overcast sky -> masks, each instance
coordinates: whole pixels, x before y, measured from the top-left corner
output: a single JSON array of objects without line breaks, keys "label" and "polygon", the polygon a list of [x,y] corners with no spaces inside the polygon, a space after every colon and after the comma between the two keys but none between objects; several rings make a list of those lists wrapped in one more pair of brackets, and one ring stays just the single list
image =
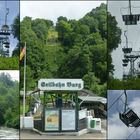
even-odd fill
[{"label": "overcast sky", "polygon": [[[10,1],[6,0],[1,0],[3,1],[0,0],[0,29],[1,27],[4,23],[5,19],[6,8],[6,4],[8,9],[9,7],[9,13],[7,17],[7,23],[10,27],[13,22],[15,18],[19,13],[19,1],[17,0],[13,1],[15,0]],[[10,56],[13,50],[16,46],[17,42],[17,40],[13,38],[12,34],[10,37]]]},{"label": "overcast sky", "polygon": [[[124,104],[123,102],[125,101],[125,97],[123,94],[122,99],[122,101],[120,100],[113,105],[108,111],[108,138],[110,139],[138,139],[140,135],[140,128],[138,128],[136,132],[132,134],[129,138],[127,137],[136,129],[131,127],[128,128],[119,118],[119,112],[123,113],[122,112],[122,111],[124,108]],[[126,91],[128,98],[128,104],[129,108],[131,108],[140,118],[140,90],[127,90],[127,93]],[[110,107],[123,92],[123,90],[109,90],[108,93],[108,108]]]},{"label": "overcast sky", "polygon": [[5,73],[7,73],[11,76],[12,80],[20,81],[19,80],[19,70],[0,70],[0,74],[3,73],[7,74]]},{"label": "overcast sky", "polygon": [[[113,57],[113,63],[115,66],[115,68],[114,77],[121,78],[122,78],[123,71],[122,60],[123,56],[122,49],[125,45],[126,40],[124,36],[124,32],[127,28],[128,29],[127,36],[128,34],[129,46],[133,48],[133,51],[140,51],[140,20],[137,25],[126,26],[122,20],[122,14],[128,14],[129,9],[127,8],[128,6],[128,1],[108,1],[108,9],[113,16],[115,16],[118,23],[118,25],[122,30],[122,42],[116,50],[115,49],[112,55]],[[132,14],[140,14],[140,1],[133,1],[131,2],[133,7],[132,8]],[[127,71],[129,70],[129,66],[124,70]],[[137,63],[135,66],[137,67]]]},{"label": "overcast sky", "polygon": [[56,23],[58,17],[60,16],[64,16],[68,18],[69,19],[77,19],[81,18],[86,14],[92,10],[94,8],[98,6],[102,3],[104,2],[105,3],[107,1],[21,1],[20,8],[21,19],[22,21],[23,17],[28,16],[32,17],[33,19],[38,18],[50,19],[51,20],[55,23]]}]

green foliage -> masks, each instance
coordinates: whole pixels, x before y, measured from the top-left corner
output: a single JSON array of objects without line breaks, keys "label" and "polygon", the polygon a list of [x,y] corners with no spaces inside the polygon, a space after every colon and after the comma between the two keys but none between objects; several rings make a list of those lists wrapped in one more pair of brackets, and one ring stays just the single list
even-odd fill
[{"label": "green foliage", "polygon": [[47,41],[47,45],[50,45],[58,42],[58,32],[52,27],[53,28],[49,28],[48,31]]},{"label": "green foliage", "polygon": [[[12,33],[14,37],[15,39],[16,37],[19,42],[20,39],[20,15],[17,15],[14,20],[13,24],[11,25],[12,29]],[[20,48],[19,43],[18,41],[15,49],[13,50],[12,55],[13,56],[19,57],[17,56],[19,56]],[[18,64],[19,64],[19,63],[18,62]]]},{"label": "green foliage", "polygon": [[6,70],[13,69],[15,70],[19,69],[19,57],[17,56],[13,57],[5,58],[4,57],[0,57],[0,70],[4,70],[2,69]]},{"label": "green foliage", "polygon": [[108,64],[108,68],[107,70],[109,75],[109,73],[113,74],[114,69],[114,65],[112,63],[112,59],[111,55],[112,51],[116,49],[116,47],[117,49],[120,42],[121,44],[121,30],[118,26],[118,24],[115,17],[113,16],[109,13],[108,14],[108,21],[107,19],[108,25],[108,39],[107,43],[108,49],[108,61],[107,59]]},{"label": "green foliage", "polygon": [[45,43],[46,43],[46,41],[48,30],[48,24],[46,24],[46,20],[42,19],[36,19],[32,21],[32,29],[35,33],[38,39],[39,39]]},{"label": "green foliage", "polygon": [[[29,17],[25,17],[21,22],[21,35],[20,35],[22,45],[25,41],[27,44],[27,86],[27,90],[33,90],[37,85],[37,81],[41,78],[80,78],[84,79],[85,83],[85,88],[89,89],[101,96],[106,96],[105,92],[107,79],[107,48],[106,43],[107,37],[107,33],[106,16],[107,18],[106,5],[102,4],[85,15],[84,17],[78,20],[70,20],[65,17],[61,16],[57,19],[56,26],[45,24],[47,20],[43,19],[37,19],[33,20]],[[23,87],[23,59],[21,65],[21,90]]]},{"label": "green foliage", "polygon": [[88,74],[84,75],[83,79],[85,83],[85,88],[89,89],[98,95],[101,96],[107,97],[106,92],[106,83],[102,84],[100,84],[100,79],[97,78],[93,72],[89,72]]},{"label": "green foliage", "polygon": [[19,128],[19,102],[18,104],[19,98],[19,83],[16,81],[12,81],[12,80],[9,74],[1,73],[0,76],[0,125],[5,125],[9,127]]},{"label": "green foliage", "polygon": [[131,90],[136,89],[134,90],[138,89],[139,91],[140,79],[138,78],[131,78],[127,80],[123,80],[111,78],[108,80],[108,89],[114,90],[129,89]]},{"label": "green foliage", "polygon": [[118,47],[118,44],[121,43],[121,30],[118,26],[117,28],[118,24],[115,17],[113,15],[112,17],[110,13],[108,13],[108,48],[109,52],[111,52]]},{"label": "green foliage", "polygon": [[12,32],[15,39],[16,37],[19,41],[20,37],[20,17],[21,16],[17,15],[14,20],[13,24],[11,25],[12,27]]}]

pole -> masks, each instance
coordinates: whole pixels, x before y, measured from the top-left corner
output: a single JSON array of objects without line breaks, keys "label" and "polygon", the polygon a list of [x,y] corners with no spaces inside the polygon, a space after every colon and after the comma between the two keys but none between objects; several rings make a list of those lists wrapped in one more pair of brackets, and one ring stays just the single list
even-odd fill
[{"label": "pole", "polygon": [[131,6],[131,0],[129,0],[129,5],[130,15],[132,15]]},{"label": "pole", "polygon": [[25,47],[24,45],[25,49],[24,63],[24,87],[23,100],[23,129],[24,127],[24,122],[25,112],[26,98],[26,43],[25,41]]},{"label": "pole", "polygon": [[125,102],[124,113],[126,112],[127,102],[127,95],[126,90],[124,90],[125,98]]}]

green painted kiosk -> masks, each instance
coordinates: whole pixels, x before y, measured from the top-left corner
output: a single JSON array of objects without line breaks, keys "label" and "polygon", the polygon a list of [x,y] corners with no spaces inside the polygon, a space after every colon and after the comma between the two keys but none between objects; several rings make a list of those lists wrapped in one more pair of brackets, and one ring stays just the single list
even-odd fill
[{"label": "green painted kiosk", "polygon": [[59,132],[78,132],[79,130],[79,112],[78,95],[78,91],[82,90],[84,86],[84,83],[82,79],[40,79],[38,82],[38,92],[42,91],[43,92],[42,101],[43,99],[42,106],[42,107],[41,119],[34,121],[34,124],[35,128],[43,132],[50,133]]}]

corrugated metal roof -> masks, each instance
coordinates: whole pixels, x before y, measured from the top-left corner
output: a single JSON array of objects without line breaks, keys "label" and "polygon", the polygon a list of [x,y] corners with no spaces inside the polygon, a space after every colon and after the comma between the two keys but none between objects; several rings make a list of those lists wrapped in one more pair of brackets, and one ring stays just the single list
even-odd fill
[{"label": "corrugated metal roof", "polygon": [[88,102],[86,101],[91,102],[100,102],[104,104],[108,103],[107,102],[107,99],[103,97],[100,97],[96,96],[98,97],[92,96],[79,96],[78,98],[85,102]]}]

